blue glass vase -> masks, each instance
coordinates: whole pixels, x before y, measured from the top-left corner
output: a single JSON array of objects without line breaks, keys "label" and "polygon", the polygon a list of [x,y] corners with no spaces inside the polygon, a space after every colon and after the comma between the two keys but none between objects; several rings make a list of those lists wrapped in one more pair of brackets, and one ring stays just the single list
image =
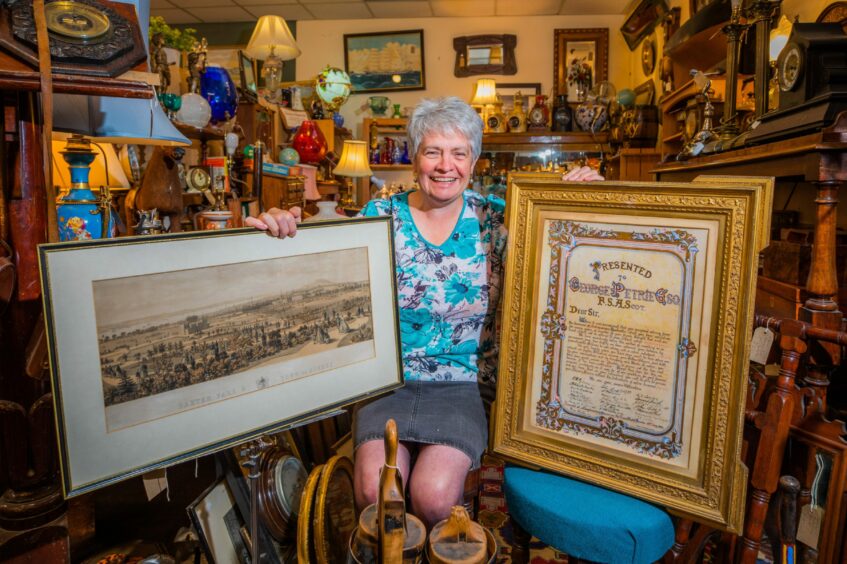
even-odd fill
[{"label": "blue glass vase", "polygon": [[227,121],[235,116],[238,100],[237,89],[228,72],[222,67],[208,66],[200,79],[201,94],[208,102],[211,108],[211,119],[216,122]]}]

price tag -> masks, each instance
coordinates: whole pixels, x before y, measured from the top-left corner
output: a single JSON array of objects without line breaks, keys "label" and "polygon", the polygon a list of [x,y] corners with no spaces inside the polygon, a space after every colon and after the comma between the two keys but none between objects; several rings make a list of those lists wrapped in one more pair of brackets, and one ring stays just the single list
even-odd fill
[{"label": "price tag", "polygon": [[766,327],[757,327],[754,332],[751,343],[750,355],[749,360],[759,364],[766,364],[774,338],[774,333]]},{"label": "price tag", "polygon": [[824,512],[823,507],[817,506],[813,506],[810,504],[802,507],[800,511],[800,518],[796,537],[798,541],[815,550],[817,550],[820,533]]}]

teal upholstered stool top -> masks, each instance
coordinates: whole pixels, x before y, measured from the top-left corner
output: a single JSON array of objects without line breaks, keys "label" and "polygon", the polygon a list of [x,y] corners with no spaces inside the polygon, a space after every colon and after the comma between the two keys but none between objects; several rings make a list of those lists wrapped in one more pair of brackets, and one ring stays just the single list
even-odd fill
[{"label": "teal upholstered stool top", "polygon": [[547,544],[574,557],[605,563],[650,563],[660,559],[674,542],[674,527],[670,517],[664,510],[648,503],[607,489],[558,475],[516,467],[506,467],[504,480],[506,504],[512,517],[525,530]]}]

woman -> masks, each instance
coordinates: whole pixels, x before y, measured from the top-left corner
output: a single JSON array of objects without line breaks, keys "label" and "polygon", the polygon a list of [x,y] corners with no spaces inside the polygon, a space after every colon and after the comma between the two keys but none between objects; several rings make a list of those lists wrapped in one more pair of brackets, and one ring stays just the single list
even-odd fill
[{"label": "woman", "polygon": [[[405,386],[358,409],[354,424],[356,501],[360,509],[376,501],[380,471],[384,463],[383,431],[386,419],[396,419],[399,437],[398,464],[412,500],[412,512],[429,527],[449,516],[451,506],[461,502],[466,473],[477,467],[488,440],[485,402],[493,400],[496,359],[495,311],[499,302],[506,233],[503,223],[504,202],[495,196],[485,197],[467,188],[481,150],[482,122],[477,113],[459,98],[424,99],[414,110],[407,128],[418,189],[385,199],[368,202],[361,215],[392,215],[394,220],[397,279]],[[246,223],[280,237],[294,236],[301,211],[295,207],[289,212],[273,209]],[[603,180],[594,170],[583,166],[564,175],[563,180]]]}]

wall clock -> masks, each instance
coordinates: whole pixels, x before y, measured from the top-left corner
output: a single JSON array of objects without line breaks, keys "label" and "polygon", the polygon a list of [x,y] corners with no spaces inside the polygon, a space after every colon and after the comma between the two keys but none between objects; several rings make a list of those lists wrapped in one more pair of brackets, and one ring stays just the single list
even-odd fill
[{"label": "wall clock", "polygon": [[264,453],[260,464],[261,472],[258,488],[258,505],[259,515],[270,533],[276,540],[283,541],[294,538],[296,518],[299,510],[301,496],[308,474],[302,462],[296,457],[278,447],[273,447]]},{"label": "wall clock", "polygon": [[652,75],[655,68],[656,59],[655,44],[652,39],[648,37],[644,41],[642,45],[641,57],[642,69],[645,75],[648,76]]},{"label": "wall clock", "polygon": [[[53,71],[58,73],[110,77],[116,76],[132,68],[146,60],[146,49],[133,5],[105,0],[46,0],[45,5],[45,18],[50,40],[50,52]],[[0,48],[21,59],[36,69],[38,65],[37,41],[32,0],[7,0],[0,3]]]}]

